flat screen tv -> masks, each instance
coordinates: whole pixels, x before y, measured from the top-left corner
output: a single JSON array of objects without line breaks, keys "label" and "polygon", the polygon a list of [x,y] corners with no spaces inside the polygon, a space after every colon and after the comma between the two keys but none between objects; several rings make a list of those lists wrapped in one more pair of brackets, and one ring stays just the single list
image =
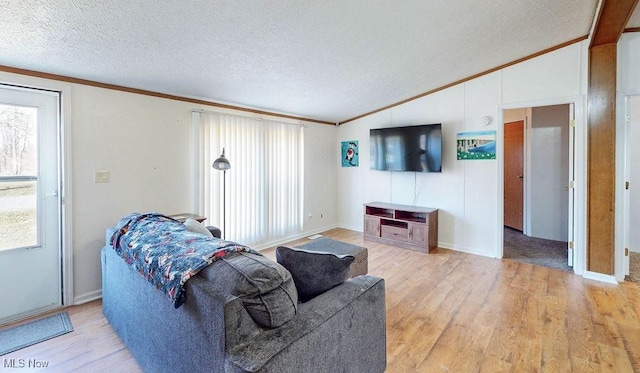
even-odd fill
[{"label": "flat screen tv", "polygon": [[442,139],[441,124],[427,124],[423,125],[370,129],[370,148],[371,170],[419,172],[442,172]]}]

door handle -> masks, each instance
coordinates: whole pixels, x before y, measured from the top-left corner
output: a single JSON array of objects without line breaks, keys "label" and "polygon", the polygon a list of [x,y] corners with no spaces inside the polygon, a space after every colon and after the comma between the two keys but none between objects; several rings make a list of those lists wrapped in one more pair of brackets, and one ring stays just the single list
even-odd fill
[{"label": "door handle", "polygon": [[568,191],[569,189],[569,187],[564,187],[564,191]]},{"label": "door handle", "polygon": [[523,175],[522,174],[518,174],[516,177],[519,179],[523,179]]}]

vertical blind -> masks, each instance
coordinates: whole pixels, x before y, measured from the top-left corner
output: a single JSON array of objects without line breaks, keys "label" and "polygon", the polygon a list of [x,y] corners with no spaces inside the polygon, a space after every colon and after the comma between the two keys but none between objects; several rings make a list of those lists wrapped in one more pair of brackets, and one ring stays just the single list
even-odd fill
[{"label": "vertical blind", "polygon": [[[303,138],[303,126],[214,113],[205,113],[199,115],[198,177],[199,181],[199,213],[208,217],[208,223],[216,225],[225,230],[226,239],[249,245],[275,241],[302,230]],[[223,171],[212,169],[212,164],[220,155],[223,148],[232,168],[226,171],[226,214],[223,227]]]}]

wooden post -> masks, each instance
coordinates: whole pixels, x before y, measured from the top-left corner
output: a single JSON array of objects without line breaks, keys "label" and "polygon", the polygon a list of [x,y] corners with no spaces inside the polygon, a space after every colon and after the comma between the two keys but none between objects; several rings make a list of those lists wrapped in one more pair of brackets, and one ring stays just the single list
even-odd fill
[{"label": "wooden post", "polygon": [[616,110],[617,42],[639,0],[603,0],[591,41],[589,53],[588,130],[588,190],[587,194],[588,204],[587,270],[609,275],[614,275],[615,249],[615,196]]}]

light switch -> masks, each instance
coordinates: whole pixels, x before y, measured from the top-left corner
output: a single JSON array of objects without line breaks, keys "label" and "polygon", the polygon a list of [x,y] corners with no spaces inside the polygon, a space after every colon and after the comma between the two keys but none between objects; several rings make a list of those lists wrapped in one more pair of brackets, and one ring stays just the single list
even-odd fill
[{"label": "light switch", "polygon": [[110,176],[109,171],[103,171],[105,170],[101,171],[94,171],[94,183],[105,183],[109,182],[109,180]]}]

